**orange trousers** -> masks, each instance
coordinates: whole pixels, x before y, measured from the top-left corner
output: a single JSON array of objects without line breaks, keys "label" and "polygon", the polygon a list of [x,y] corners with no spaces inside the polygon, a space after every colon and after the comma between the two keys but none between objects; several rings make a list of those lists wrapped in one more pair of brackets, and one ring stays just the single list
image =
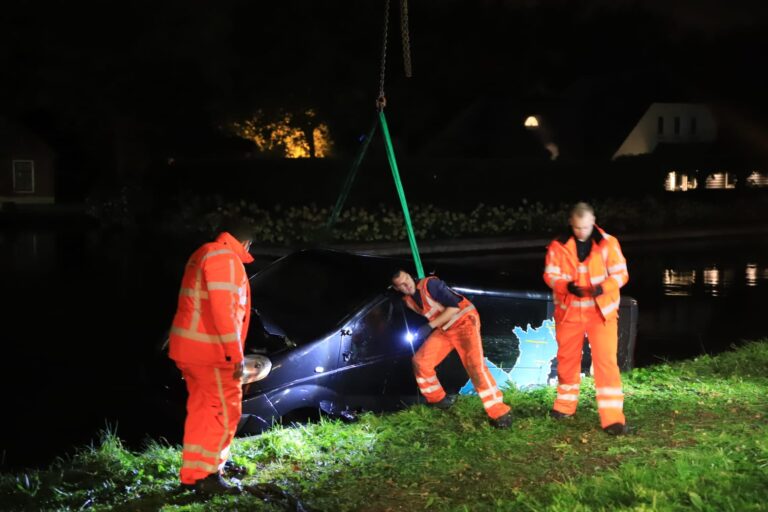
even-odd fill
[{"label": "orange trousers", "polygon": [[439,402],[447,395],[437,377],[435,367],[447,357],[452,350],[456,350],[482,402],[487,413],[494,420],[510,411],[509,407],[503,403],[503,397],[485,363],[480,332],[480,317],[476,314],[470,313],[447,331],[438,328],[431,334],[413,357],[414,371],[419,390],[429,403]]},{"label": "orange trousers", "polygon": [[581,314],[569,316],[565,321],[556,324],[556,337],[558,344],[558,382],[557,397],[554,404],[554,410],[568,415],[576,413],[579,394],[582,352],[585,333],[589,341],[591,349],[597,404],[602,428],[617,423],[625,424],[625,417],[623,413],[623,395],[620,373],[617,361],[618,327],[616,318],[606,322],[598,310],[586,308]]},{"label": "orange trousers", "polygon": [[180,475],[181,483],[190,484],[211,474],[220,472],[229,456],[229,449],[241,416],[242,404],[242,390],[240,380],[233,379],[233,369],[177,363],[186,382],[188,392],[187,413],[184,429],[182,460]]}]

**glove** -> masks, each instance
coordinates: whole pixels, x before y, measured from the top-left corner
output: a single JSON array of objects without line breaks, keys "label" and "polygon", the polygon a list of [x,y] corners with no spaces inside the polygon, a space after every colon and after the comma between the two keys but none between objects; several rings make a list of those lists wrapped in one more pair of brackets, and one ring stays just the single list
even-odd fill
[{"label": "glove", "polygon": [[598,297],[598,296],[603,294],[603,290],[602,286],[598,284],[593,289],[592,293],[592,297]]},{"label": "glove", "polygon": [[585,290],[579,287],[572,281],[568,283],[567,288],[570,293],[580,298],[587,296],[586,295]]},{"label": "glove", "polygon": [[425,339],[431,334],[434,329],[429,323],[427,323],[419,327],[414,336],[414,339],[421,340]]}]

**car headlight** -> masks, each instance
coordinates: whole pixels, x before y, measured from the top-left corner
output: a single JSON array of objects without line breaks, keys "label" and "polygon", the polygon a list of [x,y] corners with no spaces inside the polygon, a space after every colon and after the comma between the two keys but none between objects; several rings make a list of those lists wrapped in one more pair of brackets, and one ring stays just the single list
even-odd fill
[{"label": "car headlight", "polygon": [[242,380],[242,384],[247,384],[259,381],[267,377],[271,370],[272,366],[271,360],[262,355],[256,354],[249,354],[244,357],[244,370]]}]

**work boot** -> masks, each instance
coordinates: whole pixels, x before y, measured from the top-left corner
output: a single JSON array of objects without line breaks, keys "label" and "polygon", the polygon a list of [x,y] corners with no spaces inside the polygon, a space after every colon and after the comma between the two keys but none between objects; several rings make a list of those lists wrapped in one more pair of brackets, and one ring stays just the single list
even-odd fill
[{"label": "work boot", "polygon": [[243,466],[237,464],[230,460],[225,462],[223,469],[223,473],[227,476],[232,477],[236,477],[240,478],[247,475],[247,469]]},{"label": "work boot", "polygon": [[511,427],[513,422],[513,418],[510,412],[509,412],[495,419],[490,420],[491,424],[494,428],[501,429],[505,429]]},{"label": "work boot", "polygon": [[573,419],[574,415],[572,414],[566,414],[559,411],[557,411],[553,409],[549,413],[550,417],[554,419],[559,421],[562,420],[569,420]]},{"label": "work boot", "polygon": [[446,395],[443,399],[437,402],[431,403],[427,403],[428,406],[436,408],[443,410],[447,410],[455,403],[457,399],[457,395]]},{"label": "work boot", "polygon": [[619,423],[614,423],[602,429],[608,434],[614,436],[625,435],[632,433],[632,429],[625,424]]},{"label": "work boot", "polygon": [[209,495],[224,494],[238,494],[242,491],[239,487],[229,484],[225,481],[219,473],[213,473],[202,479],[197,480],[194,485],[194,490],[200,493]]}]

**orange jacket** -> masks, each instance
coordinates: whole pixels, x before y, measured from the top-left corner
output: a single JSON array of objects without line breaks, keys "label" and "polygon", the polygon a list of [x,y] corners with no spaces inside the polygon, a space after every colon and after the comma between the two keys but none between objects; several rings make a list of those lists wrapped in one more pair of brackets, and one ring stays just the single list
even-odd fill
[{"label": "orange jacket", "polygon": [[[430,321],[441,314],[447,308],[438,302],[430,295],[427,284],[430,279],[438,279],[434,276],[430,276],[419,281],[416,287],[417,291],[420,295],[422,307],[421,308],[411,296],[405,295],[404,300],[407,306],[416,313],[424,316]],[[468,313],[473,312],[477,315],[475,307],[469,300],[462,296],[459,296],[461,299],[459,303],[459,310],[446,324],[442,326],[442,330],[446,331],[464,317]]]},{"label": "orange jacket", "polygon": [[[591,239],[594,241],[590,254],[584,262],[579,262],[574,236],[564,236],[554,240],[548,246],[543,277],[548,286],[553,289],[553,296],[555,307],[555,322],[566,320],[573,308],[593,307],[596,303],[605,320],[611,320],[618,315],[620,296],[619,289],[627,283],[629,279],[626,262],[619,243],[617,239],[596,226]],[[600,285],[604,291],[600,296],[579,298],[568,292],[567,286],[570,281],[574,281],[578,287],[586,288],[590,295],[596,285]]]},{"label": "orange jacket", "polygon": [[248,277],[243,264],[252,262],[253,258],[237,240],[225,231],[219,235],[214,242],[207,243],[194,252],[187,262],[179,295],[178,306],[171,329],[169,357],[178,362],[190,364],[216,366],[229,366],[243,360],[243,348],[248,329],[250,314],[250,289]]}]

